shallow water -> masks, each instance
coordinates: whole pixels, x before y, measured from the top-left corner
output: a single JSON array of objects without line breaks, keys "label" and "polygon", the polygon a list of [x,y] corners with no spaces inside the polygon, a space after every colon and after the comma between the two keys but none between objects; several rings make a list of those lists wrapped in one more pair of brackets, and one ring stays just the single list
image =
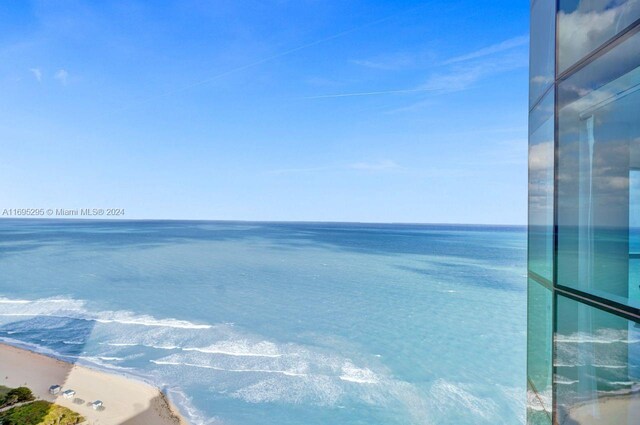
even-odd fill
[{"label": "shallow water", "polygon": [[524,228],[455,226],[287,223],[167,222],[61,222],[0,220],[0,339],[81,363],[140,377],[162,387],[194,424],[215,423],[244,425],[385,424],[524,424],[526,312],[526,236]]}]

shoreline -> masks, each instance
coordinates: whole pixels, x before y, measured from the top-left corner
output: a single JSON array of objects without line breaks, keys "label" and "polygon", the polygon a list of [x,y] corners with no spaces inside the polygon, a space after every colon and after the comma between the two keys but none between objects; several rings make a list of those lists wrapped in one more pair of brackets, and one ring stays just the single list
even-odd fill
[{"label": "shoreline", "polygon": [[[636,388],[628,391],[615,394],[606,394],[594,400],[585,401],[568,407],[566,410],[564,419],[569,420],[576,421],[581,424],[598,424],[603,416],[614,423],[626,423],[631,418],[635,418],[640,417],[640,400],[637,398],[640,393],[640,389]],[[594,416],[594,412],[598,412],[598,416]]]},{"label": "shoreline", "polygon": [[[86,424],[141,425],[188,425],[188,423],[169,399],[160,389],[142,381],[120,375],[66,362],[62,360],[39,353],[0,342],[0,385],[14,388],[21,386],[28,386],[38,399],[53,402],[79,413],[86,418]],[[60,385],[63,391],[71,388],[76,392],[75,399],[66,399],[61,394],[51,395],[48,390],[51,385]],[[96,411],[87,404],[96,400],[103,400],[105,411]]]}]

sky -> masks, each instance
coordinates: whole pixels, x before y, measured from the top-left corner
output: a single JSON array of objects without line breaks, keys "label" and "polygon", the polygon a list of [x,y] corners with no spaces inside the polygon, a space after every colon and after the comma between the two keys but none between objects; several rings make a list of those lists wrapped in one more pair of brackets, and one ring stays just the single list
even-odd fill
[{"label": "sky", "polygon": [[529,0],[358,1],[330,0],[31,1],[7,0],[0,3],[0,209],[31,208],[54,209],[99,208],[124,209],[126,219],[176,219],[509,224],[526,224],[527,169],[528,23]]}]

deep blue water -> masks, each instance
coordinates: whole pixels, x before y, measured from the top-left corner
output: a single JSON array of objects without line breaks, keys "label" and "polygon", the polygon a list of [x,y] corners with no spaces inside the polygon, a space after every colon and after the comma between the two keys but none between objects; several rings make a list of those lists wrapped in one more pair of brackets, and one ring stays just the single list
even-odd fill
[{"label": "deep blue water", "polygon": [[0,338],[73,361],[144,378],[163,388],[194,424],[217,423],[236,425],[307,425],[524,424],[526,312],[526,236],[524,228],[464,226],[288,223],[34,221],[0,220]]}]

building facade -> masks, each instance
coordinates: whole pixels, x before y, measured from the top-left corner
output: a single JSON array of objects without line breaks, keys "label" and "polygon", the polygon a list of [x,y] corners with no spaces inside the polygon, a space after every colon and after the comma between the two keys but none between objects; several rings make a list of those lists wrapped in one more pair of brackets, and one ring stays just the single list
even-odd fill
[{"label": "building facade", "polygon": [[640,424],[640,0],[531,0],[531,18],[529,148],[529,175],[527,424]]}]

